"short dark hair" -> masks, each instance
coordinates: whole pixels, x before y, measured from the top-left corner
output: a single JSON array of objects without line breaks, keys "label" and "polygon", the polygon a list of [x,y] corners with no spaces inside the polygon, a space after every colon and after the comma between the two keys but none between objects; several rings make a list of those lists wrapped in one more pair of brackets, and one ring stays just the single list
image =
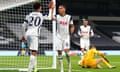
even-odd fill
[{"label": "short dark hair", "polygon": [[40,2],[36,1],[38,2],[34,2],[33,5],[33,9],[35,9],[35,10],[40,8],[41,5]]},{"label": "short dark hair", "polygon": [[62,4],[58,5],[61,6],[65,8],[66,10],[66,6]]},{"label": "short dark hair", "polygon": [[93,48],[94,47],[95,49],[95,45],[91,44],[89,49]]},{"label": "short dark hair", "polygon": [[88,19],[84,19],[84,21],[88,21]]}]

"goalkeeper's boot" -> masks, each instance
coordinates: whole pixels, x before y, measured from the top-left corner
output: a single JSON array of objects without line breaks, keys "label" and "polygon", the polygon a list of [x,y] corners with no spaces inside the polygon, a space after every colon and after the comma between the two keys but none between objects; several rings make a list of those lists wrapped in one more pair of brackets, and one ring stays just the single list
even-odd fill
[{"label": "goalkeeper's boot", "polygon": [[112,69],[117,67],[116,66],[111,66],[108,68]]}]

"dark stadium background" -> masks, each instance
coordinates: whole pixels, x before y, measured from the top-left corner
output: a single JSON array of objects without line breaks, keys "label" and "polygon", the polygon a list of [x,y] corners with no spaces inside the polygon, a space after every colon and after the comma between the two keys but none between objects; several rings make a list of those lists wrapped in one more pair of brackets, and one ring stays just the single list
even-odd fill
[{"label": "dark stadium background", "polygon": [[[93,45],[94,44],[95,44],[99,50],[120,50],[120,41],[119,43],[120,35],[120,21],[116,21],[112,20],[114,21],[106,20],[106,18],[102,21],[103,20],[90,20],[90,16],[104,17],[116,17],[120,16],[120,0],[58,0],[58,4],[56,5],[62,4],[66,5],[67,9],[67,13],[68,13],[74,16],[79,16],[81,20],[82,17],[88,18],[89,20],[89,24],[92,25],[95,33],[95,37],[91,39]],[[75,42],[79,42],[79,37],[78,39],[75,34],[75,37],[73,34],[72,45],[72,49],[74,49],[79,48],[77,43]],[[78,22],[78,18],[77,20],[74,20],[74,21],[76,28],[76,32],[74,33],[77,33],[77,27],[81,24],[80,19]]]}]

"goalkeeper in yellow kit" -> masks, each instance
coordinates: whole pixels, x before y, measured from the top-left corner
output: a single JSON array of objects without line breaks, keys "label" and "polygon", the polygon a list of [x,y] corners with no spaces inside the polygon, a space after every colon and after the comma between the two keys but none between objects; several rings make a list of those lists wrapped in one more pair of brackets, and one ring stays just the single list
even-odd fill
[{"label": "goalkeeper in yellow kit", "polygon": [[[115,66],[110,65],[108,60],[107,59],[104,54],[96,50],[96,47],[92,45],[90,48],[90,50],[88,50],[84,57],[82,61],[79,62],[80,65],[85,68],[102,68],[99,64],[99,63],[103,63],[109,68],[115,68]],[[94,55],[98,55],[102,57],[103,58],[95,58],[97,59],[93,58],[96,56]]]}]

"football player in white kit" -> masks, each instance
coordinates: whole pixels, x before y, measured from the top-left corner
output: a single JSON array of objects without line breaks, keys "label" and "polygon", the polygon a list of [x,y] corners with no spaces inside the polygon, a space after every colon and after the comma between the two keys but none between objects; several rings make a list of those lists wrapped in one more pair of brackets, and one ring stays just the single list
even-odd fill
[{"label": "football player in white kit", "polygon": [[25,35],[25,36],[27,40],[28,45],[31,52],[30,60],[28,70],[28,72],[32,72],[32,71],[34,67],[34,72],[37,72],[37,66],[36,68],[37,64],[37,60],[36,56],[37,58],[38,44],[38,40],[39,42],[38,38],[39,34],[39,30],[42,24],[44,19],[49,20],[51,20],[52,16],[52,12],[53,10],[51,7],[49,10],[49,15],[47,16],[48,15],[44,16],[41,12],[42,9],[41,8],[40,2],[35,2],[34,1],[33,6],[34,11],[30,13],[30,14],[26,16],[26,20],[24,22],[23,26],[24,30],[27,29]]},{"label": "football player in white kit", "polygon": [[89,50],[90,42],[90,38],[94,36],[94,34],[93,30],[89,24],[88,26],[88,20],[86,19],[83,20],[83,25],[80,26],[78,33],[80,36],[80,40],[81,54],[81,60],[82,60],[85,53],[85,49],[86,51]]},{"label": "football player in white kit", "polygon": [[60,64],[60,72],[64,72],[63,65],[62,55],[62,51],[64,51],[65,52],[68,64],[68,72],[71,72],[71,67],[70,56],[69,52],[70,48],[70,33],[73,33],[74,31],[73,19],[72,19],[71,15],[66,14],[66,7],[63,5],[59,5],[58,11],[59,15],[58,13],[55,17],[55,19],[57,23],[57,33],[55,34],[57,34],[56,38],[57,48],[56,46],[58,53],[58,60]]}]

